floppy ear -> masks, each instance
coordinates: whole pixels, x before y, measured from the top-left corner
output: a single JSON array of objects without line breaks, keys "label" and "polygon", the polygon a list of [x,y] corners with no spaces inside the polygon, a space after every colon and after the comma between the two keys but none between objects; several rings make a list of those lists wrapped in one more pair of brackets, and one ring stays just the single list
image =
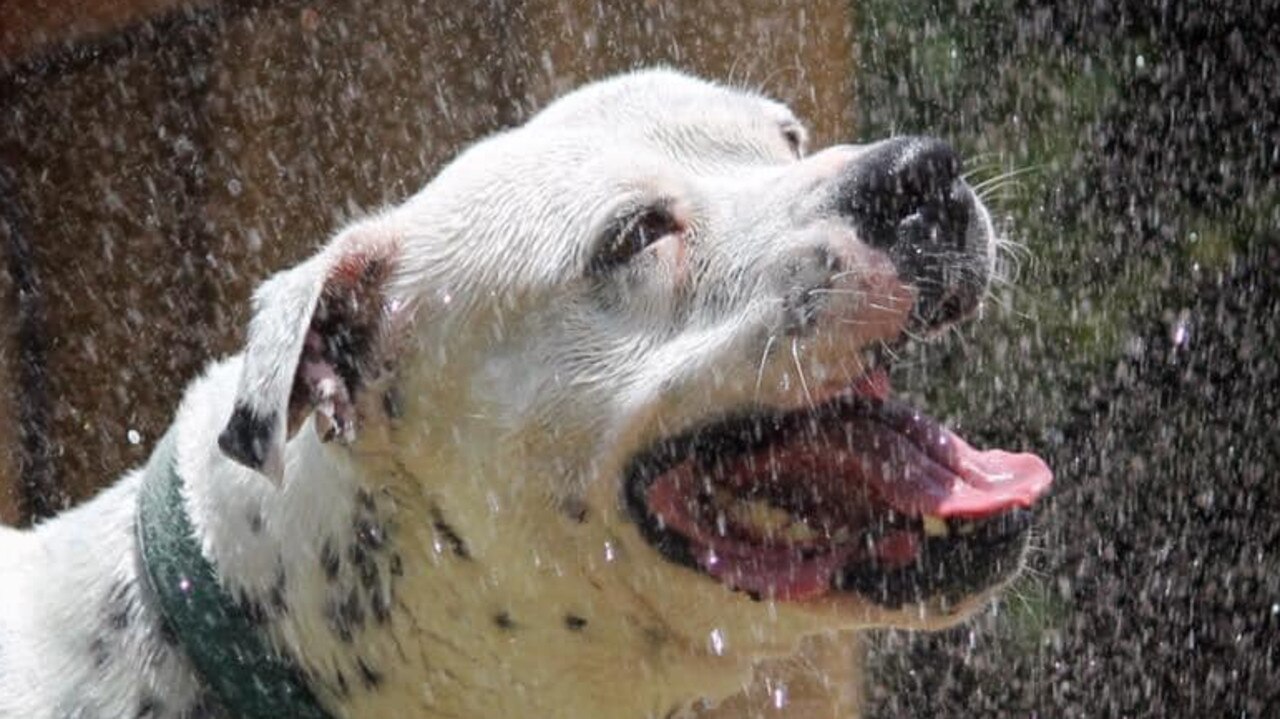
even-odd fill
[{"label": "floppy ear", "polygon": [[284,444],[313,413],[323,441],[354,441],[358,423],[356,395],[382,371],[392,342],[391,329],[398,313],[387,304],[386,288],[399,253],[395,240],[366,241],[350,234],[341,237],[315,257],[266,281],[254,294],[254,315],[249,330],[233,412],[217,443],[228,457],[280,483],[283,478]]}]

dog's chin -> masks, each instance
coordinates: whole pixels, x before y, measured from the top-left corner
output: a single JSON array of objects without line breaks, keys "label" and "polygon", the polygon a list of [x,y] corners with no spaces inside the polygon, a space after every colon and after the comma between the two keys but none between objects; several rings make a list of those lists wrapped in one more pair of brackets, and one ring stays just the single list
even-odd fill
[{"label": "dog's chin", "polygon": [[953,616],[1011,576],[1020,566],[1033,516],[1032,506],[1052,481],[1050,471],[1037,456],[995,450],[979,451],[927,415],[890,397],[884,371],[876,369],[818,407],[788,411],[756,410],[716,419],[682,434],[660,440],[631,458],[624,475],[624,502],[648,543],[664,557],[753,598],[795,603],[874,605],[890,611],[906,604],[941,604]]}]

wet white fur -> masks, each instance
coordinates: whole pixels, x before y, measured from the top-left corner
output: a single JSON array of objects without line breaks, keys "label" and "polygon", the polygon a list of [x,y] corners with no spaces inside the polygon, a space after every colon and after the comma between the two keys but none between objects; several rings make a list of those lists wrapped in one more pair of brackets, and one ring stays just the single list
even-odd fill
[{"label": "wet white fur", "polygon": [[[272,637],[321,678],[342,671],[351,684],[349,695],[318,687],[337,715],[357,717],[661,717],[699,697],[715,698],[738,691],[759,659],[790,654],[804,636],[872,625],[922,626],[950,621],[928,605],[889,613],[849,596],[800,605],[754,601],[656,555],[619,507],[619,475],[624,461],[655,438],[750,405],[793,407],[828,396],[861,371],[862,350],[901,331],[912,297],[883,255],[861,244],[849,224],[826,215],[818,202],[842,169],[859,159],[858,146],[836,146],[797,161],[781,129],[798,124],[786,107],[756,95],[661,70],[627,75],[579,89],[518,128],[470,147],[407,202],[346,227],[318,256],[269,280],[258,293],[246,353],[214,365],[189,387],[175,418],[188,505],[206,551],[231,588],[262,596],[286,567],[288,614],[271,624]],[[88,503],[26,533],[0,530],[0,718],[60,718],[71,696],[103,717],[133,716],[144,693],[183,707],[197,689],[182,658],[156,657],[157,635],[146,621],[134,621],[105,669],[94,669],[86,652],[113,581],[135,577],[132,526],[136,477],[132,474]],[[361,420],[355,443],[321,442],[310,420],[290,440],[282,424],[293,369],[316,297],[337,262],[360,252],[389,257],[394,268],[380,298],[396,328],[387,332],[388,374],[360,396]],[[394,583],[395,609],[387,625],[368,624],[349,644],[336,637],[324,614],[335,590],[320,567],[324,541],[348,546],[358,487],[374,494],[405,572],[393,581],[382,564],[378,582]],[[689,232],[662,241],[606,279],[589,279],[585,268],[613,210],[661,197],[672,200]],[[224,457],[216,443],[237,399],[280,418],[267,471],[279,484]],[[816,245],[840,255],[846,267],[812,332],[787,335],[782,296],[814,271],[802,262]],[[472,560],[457,557],[430,517],[434,507],[466,542]],[[362,688],[356,656],[380,672],[376,688]],[[388,389],[399,399],[400,417],[388,419],[382,407]],[[495,626],[498,612],[515,623],[510,631]],[[564,622],[569,613],[587,622],[573,631]],[[255,511],[263,521],[258,534],[248,528]],[[585,523],[569,518],[585,507]]]}]

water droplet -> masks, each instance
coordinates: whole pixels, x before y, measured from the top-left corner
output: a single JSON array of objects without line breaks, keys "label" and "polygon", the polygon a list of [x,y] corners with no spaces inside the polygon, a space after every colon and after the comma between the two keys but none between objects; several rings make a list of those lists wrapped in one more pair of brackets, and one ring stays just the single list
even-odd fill
[{"label": "water droplet", "polygon": [[1171,337],[1173,344],[1180,347],[1186,345],[1189,339],[1190,332],[1187,321],[1185,317],[1181,317],[1175,324],[1171,333]]},{"label": "water droplet", "polygon": [[712,653],[717,656],[723,656],[725,648],[725,639],[722,631],[718,628],[712,630],[709,636],[709,643]]},{"label": "water droplet", "polygon": [[773,706],[777,709],[781,709],[786,706],[788,699],[787,689],[786,689],[785,685],[779,685],[773,689],[772,696]]}]

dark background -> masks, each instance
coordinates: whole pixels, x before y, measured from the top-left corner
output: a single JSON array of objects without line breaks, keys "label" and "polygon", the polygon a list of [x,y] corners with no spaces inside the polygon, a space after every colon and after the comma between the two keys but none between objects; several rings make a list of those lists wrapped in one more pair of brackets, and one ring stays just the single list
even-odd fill
[{"label": "dark background", "polygon": [[114,2],[90,17],[68,1],[29,5],[0,1],[0,421],[0,518],[23,524],[76,502],[142,459],[167,422],[181,387],[212,356],[235,350],[250,290],[261,278],[311,252],[348,215],[405,197],[466,142],[519,120],[557,93],[599,75],[655,60],[762,87],[814,120],[818,144],[898,132],[941,134],[963,150],[1015,245],[1005,252],[1010,282],[999,287],[984,321],[939,347],[919,348],[894,379],[977,442],[1026,447],[1045,455],[1058,474],[1027,572],[998,604],[964,627],[940,634],[877,633],[871,643],[868,713],[872,716],[1073,716],[1280,717],[1280,410],[1280,10],[1275,2],[1196,3],[900,2],[490,2],[431,7],[409,2]]},{"label": "dark background", "polygon": [[1003,444],[1029,440],[1057,471],[1057,484],[1027,576],[1017,582],[1003,604],[974,625],[940,635],[888,634],[875,647],[873,701],[878,716],[1280,717],[1280,480],[1280,368],[1280,14],[1275,3],[935,3],[908,12],[887,1],[864,6],[876,23],[860,27],[859,129],[867,133],[934,128],[1005,169],[1031,168],[1003,193],[1022,272],[993,319],[1002,329],[984,326],[910,373],[973,434]]}]

